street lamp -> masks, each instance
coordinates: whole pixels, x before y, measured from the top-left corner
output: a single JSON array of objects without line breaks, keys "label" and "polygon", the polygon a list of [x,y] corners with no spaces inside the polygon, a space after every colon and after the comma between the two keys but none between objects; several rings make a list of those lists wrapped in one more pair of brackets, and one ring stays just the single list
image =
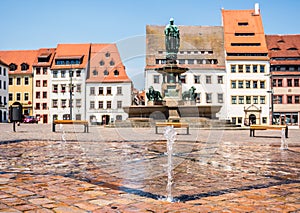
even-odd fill
[{"label": "street lamp", "polygon": [[73,87],[72,83],[73,71],[71,68],[69,72],[70,79],[70,83],[69,87],[70,91],[70,101],[69,99],[70,103],[69,101],[70,109],[70,114],[69,119],[72,120],[72,97],[73,93],[72,95],[73,91]]}]

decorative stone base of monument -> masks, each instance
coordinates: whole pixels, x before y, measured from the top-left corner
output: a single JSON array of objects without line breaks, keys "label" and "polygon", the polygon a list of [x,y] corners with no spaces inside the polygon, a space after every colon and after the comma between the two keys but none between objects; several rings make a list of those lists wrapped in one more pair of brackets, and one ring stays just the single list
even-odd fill
[{"label": "decorative stone base of monument", "polygon": [[165,101],[148,101],[147,104],[147,106],[151,106],[160,105],[165,105]]},{"label": "decorative stone base of monument", "polygon": [[164,98],[164,105],[170,107],[177,107],[183,105],[183,101],[178,99],[170,98]]},{"label": "decorative stone base of monument", "polygon": [[183,100],[183,105],[186,106],[195,106],[196,105],[196,101],[186,100],[184,102]]}]

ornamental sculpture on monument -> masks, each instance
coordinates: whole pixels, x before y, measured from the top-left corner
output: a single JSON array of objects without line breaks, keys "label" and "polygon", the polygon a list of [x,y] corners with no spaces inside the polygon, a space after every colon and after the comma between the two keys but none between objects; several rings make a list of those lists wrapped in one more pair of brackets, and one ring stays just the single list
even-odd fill
[{"label": "ornamental sculpture on monument", "polygon": [[165,36],[165,40],[166,54],[167,63],[176,64],[177,55],[180,45],[180,33],[178,28],[174,23],[174,19],[172,18],[170,18],[170,22],[165,28],[164,32]]}]

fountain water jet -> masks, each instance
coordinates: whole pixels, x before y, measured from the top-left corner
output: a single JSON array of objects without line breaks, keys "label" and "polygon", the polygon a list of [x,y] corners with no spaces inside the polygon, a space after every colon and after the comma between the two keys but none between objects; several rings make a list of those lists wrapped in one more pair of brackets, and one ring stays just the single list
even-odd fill
[{"label": "fountain water jet", "polygon": [[288,148],[288,143],[287,145],[285,130],[286,132],[285,128],[282,128],[281,135],[281,145],[280,149],[283,150],[287,150]]},{"label": "fountain water jet", "polygon": [[167,196],[166,200],[170,202],[172,202],[174,201],[172,197],[172,185],[173,181],[172,168],[172,162],[173,148],[173,144],[175,140],[175,135],[176,137],[177,133],[174,129],[173,126],[167,126],[165,129],[164,135],[167,140],[167,146],[168,164],[167,172],[168,174],[167,186],[166,188],[167,192]]}]

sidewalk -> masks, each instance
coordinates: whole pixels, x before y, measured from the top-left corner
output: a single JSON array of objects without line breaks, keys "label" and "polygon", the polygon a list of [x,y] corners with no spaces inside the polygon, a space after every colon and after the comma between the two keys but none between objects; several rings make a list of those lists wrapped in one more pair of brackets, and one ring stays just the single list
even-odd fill
[{"label": "sidewalk", "polygon": [[155,128],[136,129],[128,128],[120,128],[114,129],[99,127],[90,127],[90,133],[83,133],[83,127],[70,125],[57,126],[58,132],[53,133],[50,125],[22,124],[17,128],[17,132],[12,132],[12,124],[0,124],[0,212],[300,212],[300,130],[290,130],[288,140],[289,150],[280,150],[280,131],[257,131],[255,138],[249,137],[249,130],[207,130],[191,129],[191,135],[185,135],[185,129],[177,130],[178,134],[174,143],[172,196],[176,202],[171,203],[164,200],[166,196],[167,170],[166,142],[163,134],[155,134]]}]

